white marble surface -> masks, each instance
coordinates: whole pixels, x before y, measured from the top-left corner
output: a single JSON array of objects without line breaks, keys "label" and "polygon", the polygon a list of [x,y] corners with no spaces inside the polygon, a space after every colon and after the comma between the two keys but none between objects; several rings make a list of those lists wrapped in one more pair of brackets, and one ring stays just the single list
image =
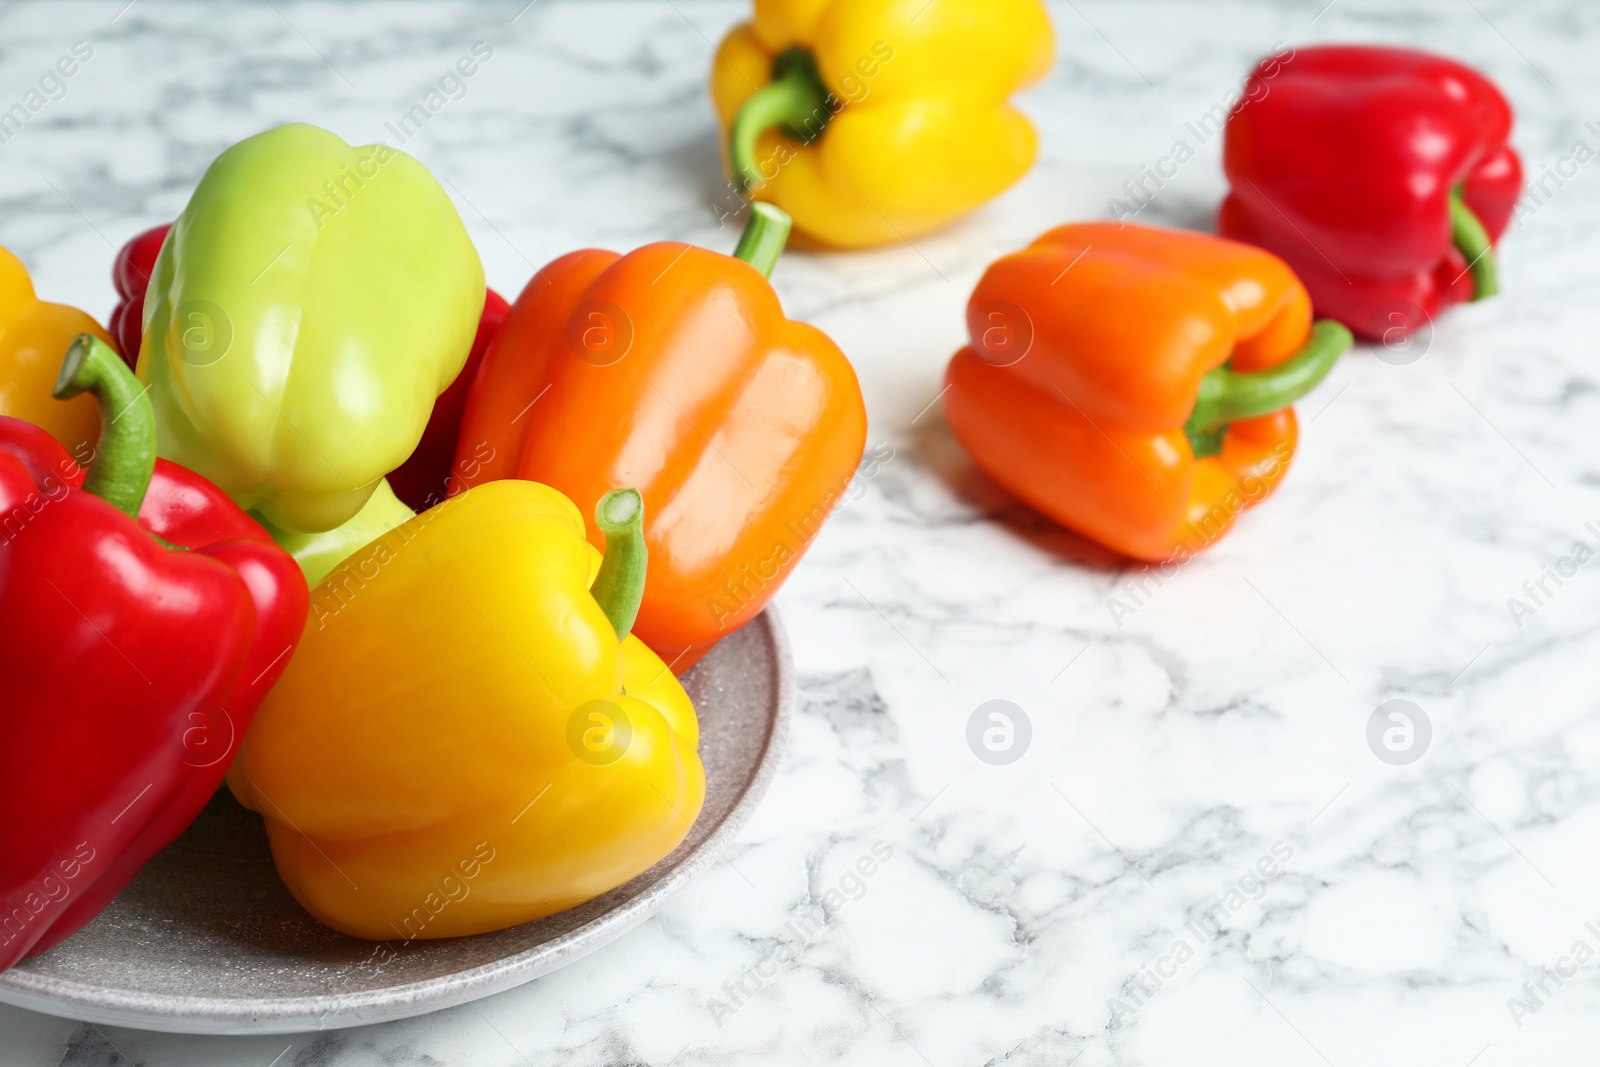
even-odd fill
[{"label": "white marble surface", "polygon": [[[1598,950],[1600,910],[1600,564],[1584,565],[1520,628],[1506,605],[1600,521],[1599,163],[1588,163],[1504,243],[1505,296],[1450,313],[1419,360],[1397,367],[1358,350],[1303,404],[1303,449],[1278,496],[1116,626],[1107,605],[1134,574],[1024,511],[971,469],[930,404],[960,332],[963,300],[986,262],[1059,221],[1105,216],[1107,200],[1278,41],[1377,40],[1425,45],[1480,65],[1513,99],[1530,175],[1557,164],[1600,116],[1600,6],[1491,0],[1117,3],[1077,0],[1054,9],[1061,55],[1048,81],[1023,99],[1044,133],[1041,163],[1016,190],[950,231],[877,254],[786,257],[773,279],[790,313],[827,329],[856,361],[871,410],[871,437],[894,455],[832,523],[782,596],[803,680],[803,703],[781,778],[728,857],[636,933],[557,974],[487,1001],[403,1023],[286,1038],[187,1038],[94,1027],[0,1007],[0,1063],[94,1065],[782,1064],[1413,1065],[1591,1064],[1600,1027],[1600,960],[1546,985],[1537,1010],[1514,1019],[1507,1002],[1581,943]],[[703,85],[712,43],[742,12],[738,3],[415,4],[51,4],[9,1],[0,10],[0,107],[81,38],[94,57],[0,155],[0,242],[22,254],[45,294],[107,314],[112,246],[177,212],[207,161],[226,144],[278,121],[309,120],[369,141],[476,39],[491,42],[495,57],[408,147],[449,183],[496,286],[513,295],[538,263],[584,243],[626,248],[661,236],[731,247],[716,221],[715,129]],[[968,716],[989,699],[1014,700],[1032,721],[1031,748],[1009,767],[982,764],[965,742]],[[1368,717],[1389,699],[1413,700],[1433,722],[1432,747],[1409,767],[1381,763],[1365,741]],[[1215,140],[1160,195],[1147,220],[1205,227],[1222,190]],[[881,840],[894,854],[813,938],[797,943],[784,924]],[[1227,896],[1276,844],[1279,874]],[[1137,983],[1153,968],[1175,972],[1133,1011]],[[735,1012],[726,985],[765,971]],[[1219,937],[1200,923],[1221,903]]]}]

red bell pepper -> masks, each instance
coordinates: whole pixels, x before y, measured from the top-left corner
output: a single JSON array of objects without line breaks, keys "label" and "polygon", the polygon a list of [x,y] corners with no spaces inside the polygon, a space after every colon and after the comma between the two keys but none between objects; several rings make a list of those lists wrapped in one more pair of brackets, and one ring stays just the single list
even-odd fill
[{"label": "red bell pepper", "polygon": [[118,346],[122,357],[130,368],[136,367],[141,343],[143,311],[146,291],[154,265],[171,224],[165,224],[146,231],[127,242],[118,253],[113,268],[113,284],[120,298],[109,319],[110,331]]},{"label": "red bell pepper", "polygon": [[263,696],[287,664],[305,621],[308,593],[296,563],[214,485],[192,472],[155,457],[154,414],[137,381],[108,345],[82,334],[69,351],[55,395],[95,394],[104,417],[97,455],[86,473],[48,433],[20,420],[0,417],[0,673],[6,693],[0,711],[0,812],[0,970],[63,940],[93,918],[150,858],[186,827],[214,793]]},{"label": "red bell pepper", "polygon": [[1332,317],[1369,339],[1397,340],[1424,325],[1449,304],[1492,296],[1498,286],[1493,246],[1508,224],[1523,181],[1520,158],[1507,142],[1512,125],[1512,109],[1496,87],[1476,71],[1452,60],[1406,49],[1359,46],[1299,48],[1289,60],[1271,56],[1256,67],[1226,128],[1223,164],[1232,189],[1217,219],[1220,234],[1258,245],[1286,260],[1306,285],[1319,316]]},{"label": "red bell pepper", "polygon": [[493,289],[487,289],[482,317],[467,361],[452,384],[436,399],[428,424],[414,452],[402,465],[388,475],[390,486],[398,498],[413,510],[421,512],[439,503],[461,487],[459,473],[453,484],[451,473],[469,390],[486,351],[510,311],[510,303]]}]

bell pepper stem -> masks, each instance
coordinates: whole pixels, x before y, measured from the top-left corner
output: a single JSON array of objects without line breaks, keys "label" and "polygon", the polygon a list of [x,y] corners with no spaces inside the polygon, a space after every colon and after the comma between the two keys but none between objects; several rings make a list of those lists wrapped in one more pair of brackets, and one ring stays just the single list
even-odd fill
[{"label": "bell pepper stem", "polygon": [[1237,372],[1224,368],[1213,369],[1202,378],[1196,404],[1184,428],[1196,456],[1215,454],[1220,449],[1222,434],[1233,421],[1267,415],[1287,407],[1311,391],[1324,378],[1337,360],[1354,343],[1350,330],[1334,320],[1317,320],[1301,348],[1283,363],[1261,371]]},{"label": "bell pepper stem", "polygon": [[1499,292],[1498,270],[1492,241],[1482,223],[1467,204],[1458,188],[1451,191],[1449,205],[1453,243],[1467,261],[1474,285],[1473,301],[1479,301],[1495,295]]},{"label": "bell pepper stem", "polygon": [[643,507],[641,495],[635,489],[621,489],[607,493],[596,506],[595,520],[607,543],[601,565],[590,592],[612,625],[619,641],[628,635],[637,616],[645,587],[647,564],[647,551],[643,531]]},{"label": "bell pepper stem", "polygon": [[819,137],[833,113],[828,104],[829,92],[823,82],[814,57],[805,49],[795,45],[774,57],[771,82],[748,98],[735,116],[729,132],[729,151],[730,165],[741,192],[756,188],[767,180],[756,159],[759,136],[774,126],[784,125],[787,134],[807,144]]},{"label": "bell pepper stem", "polygon": [[83,486],[84,490],[105,500],[136,519],[154,471],[156,455],[155,413],[145,390],[125,363],[107,344],[90,334],[78,334],[69,346],[52,394],[57,399],[66,400],[85,392],[94,394],[101,414],[101,429],[94,458]]},{"label": "bell pepper stem", "polygon": [[765,276],[769,277],[786,244],[793,222],[786,212],[772,204],[758,201],[751,204],[749,215],[733,256],[751,264]]}]

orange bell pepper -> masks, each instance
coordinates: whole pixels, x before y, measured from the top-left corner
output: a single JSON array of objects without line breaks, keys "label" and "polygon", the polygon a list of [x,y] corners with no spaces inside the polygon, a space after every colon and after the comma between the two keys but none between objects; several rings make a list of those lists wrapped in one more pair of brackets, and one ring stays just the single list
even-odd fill
[{"label": "orange bell pepper", "polygon": [[73,307],[39,300],[24,264],[8,250],[0,247],[0,416],[16,417],[45,429],[83,466],[88,466],[94,454],[100,427],[99,409],[93,396],[81,395],[68,400],[57,400],[52,395],[64,353],[78,334],[88,333],[111,345],[110,335],[88,314]]},{"label": "orange bell pepper", "polygon": [[1291,404],[1316,385],[1351,342],[1350,332],[1332,320],[1313,323],[1307,290],[1280,259],[1254,247],[1206,235],[1105,222],[1062,226],[991,265],[972,294],[967,313],[970,341],[949,363],[944,406],[951,429],[982,469],[1045,515],[1124,554],[1152,561],[1188,556],[1217,541],[1243,509],[1265,499],[1278,485],[1296,449],[1297,425]]},{"label": "orange bell pepper", "polygon": [[[788,576],[846,490],[865,443],[865,409],[853,368],[837,346],[819,329],[786,319],[766,277],[784,247],[789,217],[769,204],[757,203],[733,257],[673,241],[650,244],[626,255],[591,248],[561,256],[538,272],[520,294],[473,380],[457,445],[456,470],[465,486],[511,477],[545,483],[565,494],[587,515],[609,490],[633,486],[643,495],[651,570],[633,633],[681,674],[719,639],[756,615]],[[591,544],[604,545],[600,531],[589,528]]]}]

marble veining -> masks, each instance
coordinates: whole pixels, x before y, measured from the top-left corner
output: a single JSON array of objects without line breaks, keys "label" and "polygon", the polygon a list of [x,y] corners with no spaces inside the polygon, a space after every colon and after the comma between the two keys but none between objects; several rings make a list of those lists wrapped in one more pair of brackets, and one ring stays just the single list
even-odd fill
[{"label": "marble veining", "polygon": [[[290,1037],[202,1038],[139,1033],[0,1008],[0,1064],[312,1067],[617,1064],[1233,1065],[1592,1063],[1600,995],[1600,716],[1600,563],[1569,560],[1600,548],[1600,401],[1593,355],[1600,326],[1600,169],[1576,145],[1600,149],[1600,5],[1394,0],[1074,0],[1054,6],[1060,57],[1047,81],[1020,99],[1043,133],[1040,164],[1018,187],[974,216],[912,245],[842,256],[786,255],[773,279],[789,313],[826,329],[854,359],[870,407],[873,462],[781,596],[801,673],[802,700],[786,762],[764,805],[720,862],[649,922],[616,943],[520,990],[401,1023]],[[1106,217],[1127,183],[1187,135],[1196,152],[1141,210],[1141,221],[1206,228],[1222,192],[1219,143],[1186,130],[1279,41],[1376,40],[1428,46],[1480,66],[1516,106],[1515,142],[1544,191],[1504,243],[1504,296],[1451,312],[1410,350],[1358,349],[1301,406],[1302,448],[1279,494],[1204,556],[1162,583],[1038,518],[974,469],[954,443],[936,405],[944,362],[961,341],[963,300],[988,260],[1064,220]],[[509,296],[547,259],[583,244],[625,248],[663,237],[731,249],[734,237],[704,82],[713,43],[743,12],[739,2],[257,3],[222,6],[145,0],[64,5],[14,0],[0,9],[0,109],[20,99],[79,40],[93,54],[0,150],[0,242],[24,258],[43,294],[107,315],[114,247],[179,210],[207,162],[228,143],[277,122],[309,119],[356,141],[376,140],[478,43],[493,54],[404,144],[444,180],[482,252],[490,282]],[[1380,761],[1367,739],[1375,709],[1410,700],[1432,724],[1428,751],[1406,766]],[[975,708],[1011,700],[1032,726],[1027,752],[1004,766],[981,761],[967,739]]]}]

